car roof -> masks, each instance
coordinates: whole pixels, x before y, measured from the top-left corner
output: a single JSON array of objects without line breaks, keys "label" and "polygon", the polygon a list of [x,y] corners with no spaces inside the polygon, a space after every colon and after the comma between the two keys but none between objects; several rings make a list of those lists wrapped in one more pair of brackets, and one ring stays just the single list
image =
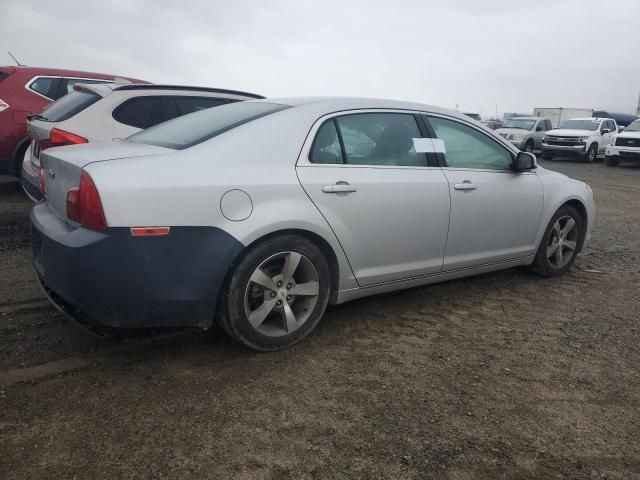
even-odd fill
[{"label": "car roof", "polygon": [[295,107],[305,107],[311,109],[315,109],[319,114],[337,112],[343,110],[374,109],[392,109],[421,111],[441,114],[472,122],[485,126],[480,122],[476,121],[464,114],[460,112],[431,105],[398,100],[358,97],[286,97],[282,98],[270,98],[255,101],[277,103]]},{"label": "car roof", "polygon": [[517,117],[512,117],[507,120],[507,121],[510,120],[518,119],[531,120],[544,119],[544,120],[548,119],[547,117],[543,117],[527,116],[519,116]]},{"label": "car roof", "polygon": [[115,91],[137,91],[135,92],[171,91],[179,93],[190,93],[188,92],[233,95],[249,98],[247,99],[264,99],[265,97],[256,94],[226,89],[205,87],[149,84],[136,84],[117,81],[113,83],[89,83],[85,84],[79,83],[73,86],[75,91],[88,91],[104,97]]},{"label": "car roof", "polygon": [[261,95],[242,91],[228,89],[209,87],[194,86],[174,85],[152,84],[146,84],[114,83],[109,86],[113,91],[132,90],[175,90],[192,91],[216,93],[238,95],[256,99],[264,99],[265,97]]},{"label": "car roof", "polygon": [[145,81],[117,74],[108,74],[75,70],[64,69],[43,67],[21,66],[3,66],[0,68],[13,69],[13,72],[18,72],[27,75],[38,76],[36,75],[51,76],[65,76],[93,78],[99,79],[112,80],[115,78],[124,78],[131,81],[139,82],[143,82]]}]

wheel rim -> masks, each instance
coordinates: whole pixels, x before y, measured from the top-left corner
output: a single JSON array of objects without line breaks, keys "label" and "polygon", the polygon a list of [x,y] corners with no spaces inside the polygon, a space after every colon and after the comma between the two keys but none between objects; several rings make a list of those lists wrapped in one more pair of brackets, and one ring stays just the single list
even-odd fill
[{"label": "wheel rim", "polygon": [[593,148],[592,147],[589,151],[589,160],[591,161],[595,160],[596,154],[596,150]]},{"label": "wheel rim", "polygon": [[547,257],[550,263],[554,268],[559,269],[567,265],[571,260],[576,252],[578,236],[578,232],[577,225],[573,217],[568,215],[559,218],[554,224],[549,236],[547,247]]},{"label": "wheel rim", "polygon": [[533,152],[533,145],[531,143],[527,143],[527,145],[525,147],[525,151],[531,153]]},{"label": "wheel rim", "polygon": [[290,334],[300,328],[310,317],[318,301],[319,293],[319,277],[316,269],[311,261],[305,256],[297,252],[288,251],[276,254],[263,261],[254,271],[245,289],[244,301],[245,313],[252,327],[265,336],[278,337]]}]

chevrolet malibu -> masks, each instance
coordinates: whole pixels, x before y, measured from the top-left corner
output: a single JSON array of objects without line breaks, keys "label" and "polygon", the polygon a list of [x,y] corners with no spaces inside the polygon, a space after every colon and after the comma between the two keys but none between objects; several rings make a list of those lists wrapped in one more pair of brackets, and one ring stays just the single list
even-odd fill
[{"label": "chevrolet malibu", "polygon": [[251,348],[265,351],[286,348],[307,336],[319,322],[328,306],[367,296],[517,266],[530,266],[543,277],[564,274],[589,240],[595,209],[591,189],[584,183],[538,167],[533,154],[522,152],[466,115],[426,105],[383,100],[342,98],[298,98],[246,101],[201,111],[154,126],[119,142],[52,148],[43,152],[41,178],[45,200],[34,206],[31,217],[34,264],[40,283],[52,302],[66,314],[98,332],[149,327],[198,327],[207,330],[216,320],[230,337]]}]

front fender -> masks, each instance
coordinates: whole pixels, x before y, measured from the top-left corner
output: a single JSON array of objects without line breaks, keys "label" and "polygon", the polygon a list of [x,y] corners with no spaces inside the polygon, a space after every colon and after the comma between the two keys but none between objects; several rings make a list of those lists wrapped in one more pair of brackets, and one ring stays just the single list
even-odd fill
[{"label": "front fender", "polygon": [[591,232],[595,217],[595,204],[592,191],[587,184],[576,180],[569,179],[563,175],[558,178],[542,178],[544,196],[542,216],[536,239],[536,245],[540,245],[542,238],[547,227],[553,216],[558,210],[562,206],[570,202],[578,202],[582,206],[583,212],[586,216],[585,233],[585,239],[583,243],[582,250],[588,245],[591,237]]}]

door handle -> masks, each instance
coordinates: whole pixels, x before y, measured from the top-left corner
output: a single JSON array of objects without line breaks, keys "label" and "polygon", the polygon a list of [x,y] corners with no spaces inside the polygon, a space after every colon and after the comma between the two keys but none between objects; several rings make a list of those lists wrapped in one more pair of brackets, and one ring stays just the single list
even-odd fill
[{"label": "door handle", "polygon": [[454,184],[454,189],[459,190],[467,191],[476,190],[477,186],[469,181],[470,180],[466,180],[461,183],[458,183]]},{"label": "door handle", "polygon": [[321,188],[324,193],[349,193],[358,191],[356,187],[346,182],[338,182],[333,185],[326,185]]}]

